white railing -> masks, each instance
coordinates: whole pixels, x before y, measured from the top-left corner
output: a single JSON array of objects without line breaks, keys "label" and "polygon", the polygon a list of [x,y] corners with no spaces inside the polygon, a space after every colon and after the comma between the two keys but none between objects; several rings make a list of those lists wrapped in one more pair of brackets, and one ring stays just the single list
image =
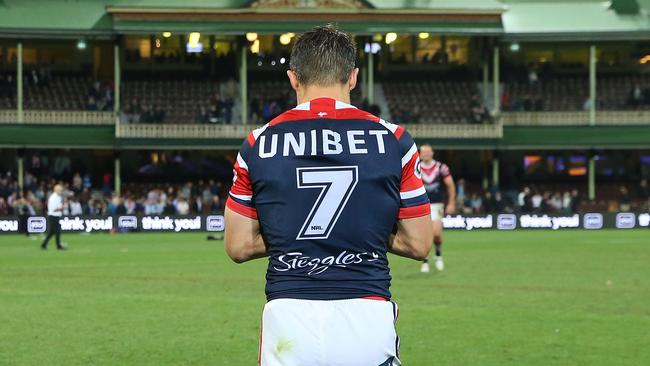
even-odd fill
[{"label": "white railing", "polygon": [[[118,123],[116,127],[116,137],[121,138],[188,138],[205,139],[228,138],[245,138],[249,132],[259,126],[253,125],[216,125],[194,124],[132,124]],[[504,135],[501,124],[477,125],[435,124],[419,124],[415,125],[404,125],[414,138],[500,138]]]},{"label": "white railing", "polygon": [[414,138],[453,138],[476,139],[497,139],[503,137],[503,129],[501,123],[492,124],[417,124],[404,126]]},{"label": "white railing", "polygon": [[87,125],[111,125],[115,124],[115,118],[112,112],[88,111],[69,111],[47,110],[27,110],[23,111],[23,121],[19,122],[18,112],[15,110],[0,110],[0,123],[7,124],[16,124],[20,123],[29,124],[36,124]]},{"label": "white railing", "polygon": [[229,138],[243,138],[247,136],[249,132],[260,126],[252,125],[218,125],[196,124],[137,124],[118,123],[116,126],[116,137],[121,138],[187,138],[206,139]]},{"label": "white railing", "polygon": [[[579,111],[571,112],[505,112],[501,114],[501,122],[506,126],[572,126],[589,125],[589,112]],[[595,125],[646,125],[650,124],[650,111],[598,111],[596,114]]]}]

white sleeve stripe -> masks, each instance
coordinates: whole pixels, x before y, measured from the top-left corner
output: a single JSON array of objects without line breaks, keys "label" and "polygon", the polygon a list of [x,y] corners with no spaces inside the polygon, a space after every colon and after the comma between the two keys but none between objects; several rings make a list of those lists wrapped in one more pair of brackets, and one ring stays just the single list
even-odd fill
[{"label": "white sleeve stripe", "polygon": [[417,151],[417,146],[416,148],[415,142],[410,149],[408,151],[402,158],[401,161],[402,167],[404,167],[410,161],[413,156]]},{"label": "white sleeve stripe", "polygon": [[241,195],[235,194],[231,192],[228,194],[233,197],[242,200],[247,201],[251,201],[252,197],[252,195]]},{"label": "white sleeve stripe", "polygon": [[388,129],[394,134],[398,127],[398,125],[384,121],[385,120],[381,119],[380,118],[379,123]]},{"label": "white sleeve stripe", "polygon": [[240,167],[245,170],[248,171],[248,167],[246,163],[239,153],[238,153],[237,157],[237,161]]},{"label": "white sleeve stripe", "polygon": [[421,187],[414,190],[404,192],[400,192],[400,198],[404,200],[404,199],[408,199],[417,197],[426,194],[426,191],[424,187]]},{"label": "white sleeve stripe", "polygon": [[253,135],[256,141],[259,136],[259,135],[263,133],[268,126],[269,125],[268,123],[263,126],[259,128],[252,131],[252,132]]}]

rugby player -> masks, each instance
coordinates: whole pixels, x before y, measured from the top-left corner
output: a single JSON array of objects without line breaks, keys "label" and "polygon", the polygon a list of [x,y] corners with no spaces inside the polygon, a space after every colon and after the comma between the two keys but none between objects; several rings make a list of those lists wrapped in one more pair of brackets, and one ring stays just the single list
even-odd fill
[{"label": "rugby player", "polygon": [[[455,211],[456,195],[455,184],[448,166],[438,161],[434,160],[434,152],[431,145],[425,144],[420,147],[420,167],[422,179],[431,205],[431,217],[433,222],[433,226],[435,250],[435,266],[438,271],[444,271],[444,263],[441,250],[442,244],[442,219],[445,214],[453,214]],[[430,270],[428,259],[425,259],[421,266],[421,272],[428,273]],[[446,190],[447,196],[447,205],[444,204],[444,196]]]},{"label": "rugby player", "polygon": [[350,105],[350,92],[357,83],[356,46],[350,35],[330,25],[315,28],[301,35],[293,46],[288,74],[289,81],[297,96],[298,105],[251,133],[243,143],[234,166],[234,178],[225,213],[225,244],[228,255],[237,263],[268,256],[266,283],[267,302],[263,310],[259,362],[262,366],[289,365],[339,365],[360,366],[399,365],[399,341],[395,328],[398,310],[389,290],[391,280],[387,252],[421,261],[428,256],[433,236],[428,198],[418,172],[419,154],[413,139],[406,130]]}]

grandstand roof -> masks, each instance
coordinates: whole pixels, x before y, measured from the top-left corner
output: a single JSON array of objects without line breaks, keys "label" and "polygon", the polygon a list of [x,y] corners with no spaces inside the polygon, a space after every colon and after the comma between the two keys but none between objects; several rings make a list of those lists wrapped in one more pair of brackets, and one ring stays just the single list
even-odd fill
[{"label": "grandstand roof", "polygon": [[508,39],[597,40],[646,38],[650,31],[650,0],[613,0],[609,3],[598,0],[223,0],[185,0],[181,2],[174,0],[0,0],[0,37],[109,36],[120,33],[141,33],[165,31],[196,31],[239,34],[250,31],[274,33],[302,29],[328,21],[340,22],[349,31],[360,33],[372,33],[393,31],[414,33],[422,31],[448,33],[494,35],[505,35]]},{"label": "grandstand roof", "polygon": [[642,7],[637,13],[631,14],[617,12],[610,3],[597,0],[567,0],[559,1],[548,0],[544,1],[522,0],[501,0],[509,7],[502,17],[506,38],[530,39],[577,40],[585,41],[590,40],[632,39],[647,39],[650,32],[650,0],[637,0]]}]

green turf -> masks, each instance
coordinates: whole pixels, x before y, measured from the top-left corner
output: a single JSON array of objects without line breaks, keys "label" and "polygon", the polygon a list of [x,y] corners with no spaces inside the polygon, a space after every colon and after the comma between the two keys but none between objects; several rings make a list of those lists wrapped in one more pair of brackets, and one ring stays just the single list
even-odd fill
[{"label": "green turf", "polygon": [[[67,252],[37,251],[38,242],[17,236],[0,236],[0,365],[252,365],[256,364],[260,314],[264,301],[264,260],[238,265],[228,261],[221,242],[205,241],[205,234],[141,234],[119,235],[64,235],[71,249]],[[393,294],[402,311],[397,325],[402,339],[402,358],[405,365],[650,365],[650,231],[636,231],[488,232],[446,232],[446,271],[440,274],[420,275],[418,263],[393,257]]]}]

